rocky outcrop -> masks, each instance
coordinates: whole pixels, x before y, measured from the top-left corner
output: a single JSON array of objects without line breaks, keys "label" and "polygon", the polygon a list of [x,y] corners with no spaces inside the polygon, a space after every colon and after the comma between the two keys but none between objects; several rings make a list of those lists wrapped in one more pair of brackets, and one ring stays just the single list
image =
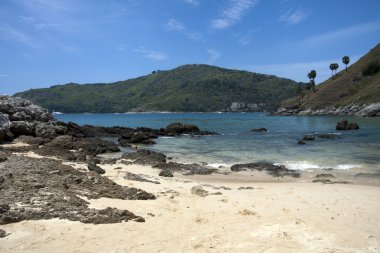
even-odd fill
[{"label": "rocky outcrop", "polygon": [[1,144],[4,140],[4,139],[10,130],[11,123],[7,114],[0,114],[0,142]]},{"label": "rocky outcrop", "polygon": [[342,120],[338,122],[336,126],[336,130],[355,130],[359,129],[359,125],[357,123],[351,122],[346,121],[348,120],[343,119]]},{"label": "rocky outcrop", "polygon": [[127,210],[120,210],[113,208],[108,208],[100,210],[88,208],[89,203],[82,198],[95,199],[103,197],[108,198],[138,200],[156,199],[154,195],[139,189],[126,187],[119,185],[107,178],[101,176],[94,172],[82,172],[75,169],[70,166],[64,165],[60,161],[52,159],[39,159],[20,156],[10,156],[8,160],[2,163],[0,173],[0,187],[2,194],[0,194],[0,225],[26,220],[33,220],[57,218],[88,223],[113,223],[130,220],[143,221],[143,218],[135,215]]},{"label": "rocky outcrop", "polygon": [[159,174],[159,176],[166,177],[173,177],[173,173],[171,171],[167,170],[162,170]]},{"label": "rocky outcrop", "polygon": [[265,128],[255,128],[250,130],[252,131],[250,132],[266,132],[269,130]]},{"label": "rocky outcrop", "polygon": [[374,104],[365,105],[361,105],[355,104],[337,108],[335,107],[329,107],[317,109],[309,108],[302,108],[302,109],[297,106],[289,107],[281,107],[275,112],[270,113],[270,115],[277,115],[288,116],[295,115],[304,116],[308,115],[312,116],[335,115],[354,115],[368,117],[373,117],[380,116],[380,103],[376,103]]},{"label": "rocky outcrop", "polygon": [[136,152],[132,153],[128,153],[121,156],[125,159],[133,160],[134,163],[144,165],[151,165],[153,166],[161,163],[165,163],[166,161],[166,156],[163,154],[158,152],[142,149]]},{"label": "rocky outcrop", "polygon": [[16,97],[0,96],[0,112],[1,118],[8,117],[10,121],[9,131],[6,135],[6,140],[11,140],[15,137],[23,135],[39,137],[50,139],[50,140],[67,132],[67,127],[63,124],[57,122],[51,114],[45,109],[39,106],[33,104],[29,101]]},{"label": "rocky outcrop", "polygon": [[201,175],[208,175],[213,173],[217,171],[217,169],[211,169],[201,165],[193,163],[194,164],[185,164],[173,162],[170,162],[166,163],[160,163],[154,166],[154,168],[160,169],[164,171],[176,172],[180,172],[185,175],[196,175],[194,174]]},{"label": "rocky outcrop", "polygon": [[300,173],[298,171],[294,170],[290,170],[285,167],[286,166],[280,165],[275,165],[271,163],[263,162],[255,162],[257,163],[236,164],[232,166],[231,167],[231,171],[237,172],[242,171],[251,170],[264,171],[270,175],[277,177],[289,176],[297,178],[300,177]]}]

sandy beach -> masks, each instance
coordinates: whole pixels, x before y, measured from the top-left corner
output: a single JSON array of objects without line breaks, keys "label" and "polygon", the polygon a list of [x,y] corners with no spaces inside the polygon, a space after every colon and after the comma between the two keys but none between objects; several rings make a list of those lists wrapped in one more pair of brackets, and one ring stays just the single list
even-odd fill
[{"label": "sandy beach", "polygon": [[[250,181],[231,180],[232,175],[198,176],[187,177],[176,173],[172,179],[158,176],[159,171],[149,166],[118,164],[100,166],[107,171],[105,176],[122,185],[140,188],[156,195],[157,200],[122,200],[103,198],[90,200],[91,207],[99,209],[110,207],[129,210],[137,215],[144,217],[146,221],[141,223],[131,221],[121,223],[96,225],[57,219],[50,220],[26,221],[0,226],[10,234],[0,240],[0,252],[102,252],[106,253],[147,252],[327,252],[379,252],[380,229],[380,190],[378,186],[351,184],[329,184],[313,183],[308,179],[286,180],[276,180],[262,174],[264,180],[260,180],[260,175],[239,175],[255,179]],[[161,183],[140,182],[123,179],[126,171],[140,175],[147,179]],[[80,170],[85,168],[83,164],[68,163]]]}]

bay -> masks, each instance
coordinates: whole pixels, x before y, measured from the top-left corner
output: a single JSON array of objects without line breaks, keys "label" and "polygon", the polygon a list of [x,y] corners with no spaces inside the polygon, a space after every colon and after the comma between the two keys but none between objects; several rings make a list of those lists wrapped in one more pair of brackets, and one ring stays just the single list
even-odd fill
[{"label": "bay", "polygon": [[[224,166],[229,166],[236,163],[241,163],[261,161],[266,161],[284,165],[291,169],[311,170],[332,168],[352,171],[380,173],[380,119],[344,116],[268,116],[262,113],[128,113],[124,114],[72,114],[56,115],[56,119],[67,122],[71,121],[81,125],[87,124],[98,126],[116,126],[162,128],[174,122],[179,122],[197,125],[203,130],[214,131],[221,135],[198,137],[184,136],[172,138],[163,137],[158,139],[155,145],[145,147],[164,153],[177,161],[189,163],[198,162],[206,162],[213,167]],[[335,133],[340,137],[336,139],[318,139],[308,142],[304,145],[299,145],[298,141],[306,134]],[[343,118],[358,123],[361,129],[350,131],[336,131],[335,127],[337,122]],[[251,132],[252,128],[267,128],[269,132]]]}]

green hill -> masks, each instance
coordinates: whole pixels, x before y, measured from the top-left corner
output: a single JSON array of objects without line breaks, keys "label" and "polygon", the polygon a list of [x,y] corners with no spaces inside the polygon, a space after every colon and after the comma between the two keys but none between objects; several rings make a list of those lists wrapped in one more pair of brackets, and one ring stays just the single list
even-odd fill
[{"label": "green hill", "polygon": [[283,100],[295,96],[297,89],[297,83],[291,80],[268,75],[259,74],[246,71],[232,70],[206,65],[184,65],[172,70],[164,71],[155,71],[148,75],[114,83],[79,84],[71,83],[63,85],[58,85],[42,89],[32,89],[15,95],[32,101],[51,110],[74,113],[89,112],[96,113],[138,111],[205,111],[238,110],[250,111],[259,110],[272,110],[277,108]]},{"label": "green hill", "polygon": [[339,63],[342,69],[334,78],[330,78],[316,87],[316,91],[306,95],[300,104],[297,97],[287,100],[282,105],[282,111],[285,108],[291,108],[296,114],[303,110],[308,111],[313,115],[313,111],[320,110],[322,115],[327,113],[325,112],[337,112],[337,114],[354,114],[358,112],[368,105],[380,103],[380,44],[379,44],[368,53],[362,57],[355,63],[348,67],[347,72],[346,72],[343,64]]}]

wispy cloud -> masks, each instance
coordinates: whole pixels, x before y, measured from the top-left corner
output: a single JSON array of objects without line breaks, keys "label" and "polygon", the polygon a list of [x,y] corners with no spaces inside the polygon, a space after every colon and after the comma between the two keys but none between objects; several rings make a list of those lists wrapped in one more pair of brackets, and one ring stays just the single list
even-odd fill
[{"label": "wispy cloud", "polygon": [[17,29],[7,25],[2,25],[4,26],[0,26],[0,39],[7,40],[15,41],[19,43],[23,44],[29,47],[36,48],[40,45],[38,44],[36,40],[24,33],[18,30]]},{"label": "wispy cloud", "polygon": [[200,3],[200,1],[198,0],[184,0],[184,2],[193,6],[198,6]]},{"label": "wispy cloud", "polygon": [[241,20],[244,14],[251,8],[255,6],[258,2],[257,0],[229,0],[228,6],[223,9],[220,14],[219,17],[211,21],[211,27],[214,29],[225,29],[233,25]]},{"label": "wispy cloud", "polygon": [[371,22],[373,23],[368,23],[356,25],[340,29],[332,32],[320,34],[306,38],[306,39],[299,42],[299,44],[303,44],[304,45],[306,44],[310,46],[319,46],[329,44],[336,41],[340,41],[345,38],[354,37],[364,34],[380,30],[380,22]]},{"label": "wispy cloud", "polygon": [[158,51],[154,50],[147,49],[143,47],[139,47],[139,48],[132,50],[135,52],[139,53],[142,57],[152,59],[158,61],[162,60],[166,60],[168,57],[166,54]]},{"label": "wispy cloud", "polygon": [[253,34],[261,29],[260,27],[255,27],[257,28],[252,29],[245,33],[237,33],[233,35],[237,40],[238,44],[243,45],[241,46],[246,46],[251,42]]},{"label": "wispy cloud", "polygon": [[[308,82],[307,74],[313,69],[317,71],[317,83],[320,83],[327,79],[331,77],[331,71],[329,68],[330,63],[334,62],[341,63],[341,59],[331,59],[327,60],[310,62],[299,62],[291,63],[259,65],[253,65],[242,68],[250,71],[283,77],[295,80],[301,82]],[[351,60],[351,64],[355,63],[361,56],[352,56],[350,60]],[[343,69],[343,64],[339,64],[342,65],[340,69]]]},{"label": "wispy cloud", "polygon": [[216,49],[208,49],[207,52],[209,55],[208,63],[212,63],[219,59],[221,55],[220,51],[219,51]]},{"label": "wispy cloud", "polygon": [[165,25],[165,29],[168,31],[172,31],[181,33],[190,39],[197,40],[203,40],[203,38],[201,34],[197,32],[190,31],[183,23],[173,18],[171,19],[169,19],[167,23]]},{"label": "wispy cloud", "polygon": [[284,14],[280,17],[280,21],[281,21],[289,25],[294,25],[299,23],[305,20],[310,14],[310,12],[302,9],[298,9],[294,10],[291,10],[285,14]]},{"label": "wispy cloud", "polygon": [[25,22],[26,23],[32,26],[36,29],[38,30],[47,29],[55,29],[59,28],[59,24],[55,23],[51,23],[39,22],[33,17],[27,16],[20,16],[19,18]]}]

